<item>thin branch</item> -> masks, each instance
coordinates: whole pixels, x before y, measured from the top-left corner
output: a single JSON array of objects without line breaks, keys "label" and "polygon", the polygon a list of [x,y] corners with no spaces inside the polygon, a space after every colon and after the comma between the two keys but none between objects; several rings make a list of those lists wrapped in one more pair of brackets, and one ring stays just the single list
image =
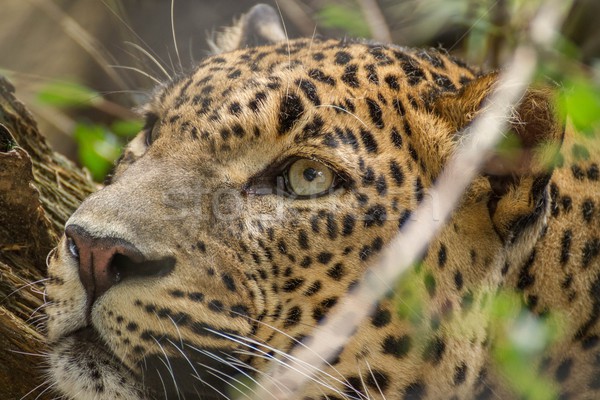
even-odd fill
[{"label": "thin branch", "polygon": [[368,25],[373,39],[380,42],[387,43],[392,42],[392,37],[388,26],[384,16],[376,1],[374,0],[359,0],[358,2]]}]

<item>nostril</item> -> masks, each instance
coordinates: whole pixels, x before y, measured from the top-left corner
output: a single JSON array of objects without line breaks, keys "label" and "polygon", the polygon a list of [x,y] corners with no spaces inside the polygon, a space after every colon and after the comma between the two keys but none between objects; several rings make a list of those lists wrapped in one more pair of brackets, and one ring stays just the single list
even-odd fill
[{"label": "nostril", "polygon": [[172,257],[167,257],[156,260],[135,260],[124,254],[116,253],[112,259],[110,266],[115,278],[115,281],[118,282],[132,278],[143,278],[160,277],[168,275],[173,270],[175,263],[175,259]]},{"label": "nostril", "polygon": [[79,259],[79,250],[74,240],[69,235],[67,238],[67,247],[70,254],[77,260]]}]

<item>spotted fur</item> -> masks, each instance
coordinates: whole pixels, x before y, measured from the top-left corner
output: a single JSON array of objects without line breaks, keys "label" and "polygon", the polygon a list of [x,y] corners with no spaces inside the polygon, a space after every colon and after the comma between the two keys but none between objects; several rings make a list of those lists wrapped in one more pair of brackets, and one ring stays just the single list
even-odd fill
[{"label": "spotted fur", "polygon": [[[461,142],[460,134],[480,110],[496,79],[496,74],[483,74],[442,52],[355,41],[299,39],[258,47],[245,47],[207,58],[190,72],[160,87],[146,108],[148,125],[126,149],[108,186],[88,198],[67,222],[66,234],[51,260],[47,287],[51,376],[58,392],[72,399],[100,399],[187,398],[221,398],[221,393],[240,394],[229,384],[260,378],[272,358],[280,359],[313,332],[409,219],[434,218],[414,213]],[[429,247],[423,261],[377,307],[330,364],[297,397],[305,399],[462,399],[511,398],[517,396],[495,365],[491,353],[497,338],[491,335],[490,303],[497,290],[517,291],[530,311],[542,317],[550,312],[563,316],[564,334],[531,366],[554,385],[562,398],[600,398],[600,146],[556,119],[549,91],[532,87],[513,111],[512,130],[522,143],[519,156],[494,155],[470,186],[455,213]],[[299,199],[281,192],[278,183],[290,161],[299,158],[315,159],[335,172],[338,183],[323,195]],[[417,308],[397,307],[417,292],[423,294]]]}]

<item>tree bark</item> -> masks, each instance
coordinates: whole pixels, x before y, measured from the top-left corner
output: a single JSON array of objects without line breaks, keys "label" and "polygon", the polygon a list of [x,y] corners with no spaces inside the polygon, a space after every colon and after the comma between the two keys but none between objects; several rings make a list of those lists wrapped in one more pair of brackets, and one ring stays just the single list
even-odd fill
[{"label": "tree bark", "polygon": [[50,149],[31,114],[14,96],[14,87],[0,75],[0,399],[49,399],[53,397],[43,377],[46,364],[44,342],[44,279],[46,275],[46,256],[60,238],[65,221],[85,197],[95,190],[96,186],[86,172]]}]

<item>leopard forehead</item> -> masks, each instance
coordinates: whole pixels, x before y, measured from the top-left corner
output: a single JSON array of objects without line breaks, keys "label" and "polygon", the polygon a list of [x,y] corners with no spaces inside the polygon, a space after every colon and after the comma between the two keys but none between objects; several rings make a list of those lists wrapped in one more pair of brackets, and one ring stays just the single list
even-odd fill
[{"label": "leopard forehead", "polygon": [[[476,72],[459,61],[442,52],[408,49],[389,45],[331,40],[326,41],[299,39],[276,45],[243,49],[211,57],[199,64],[192,73],[178,78],[161,89],[147,107],[148,112],[156,115],[161,122],[160,132],[172,140],[196,140],[207,145],[217,158],[230,159],[235,156],[238,145],[256,141],[271,142],[293,134],[295,145],[320,135],[322,144],[331,146],[335,141],[335,126],[328,122],[333,114],[339,120],[355,118],[366,131],[393,128],[391,118],[402,119],[407,108],[416,109],[425,107],[429,98],[442,92],[453,92],[474,78]],[[395,128],[399,131],[409,129],[407,123]],[[393,110],[394,114],[386,115],[385,109]]]}]

